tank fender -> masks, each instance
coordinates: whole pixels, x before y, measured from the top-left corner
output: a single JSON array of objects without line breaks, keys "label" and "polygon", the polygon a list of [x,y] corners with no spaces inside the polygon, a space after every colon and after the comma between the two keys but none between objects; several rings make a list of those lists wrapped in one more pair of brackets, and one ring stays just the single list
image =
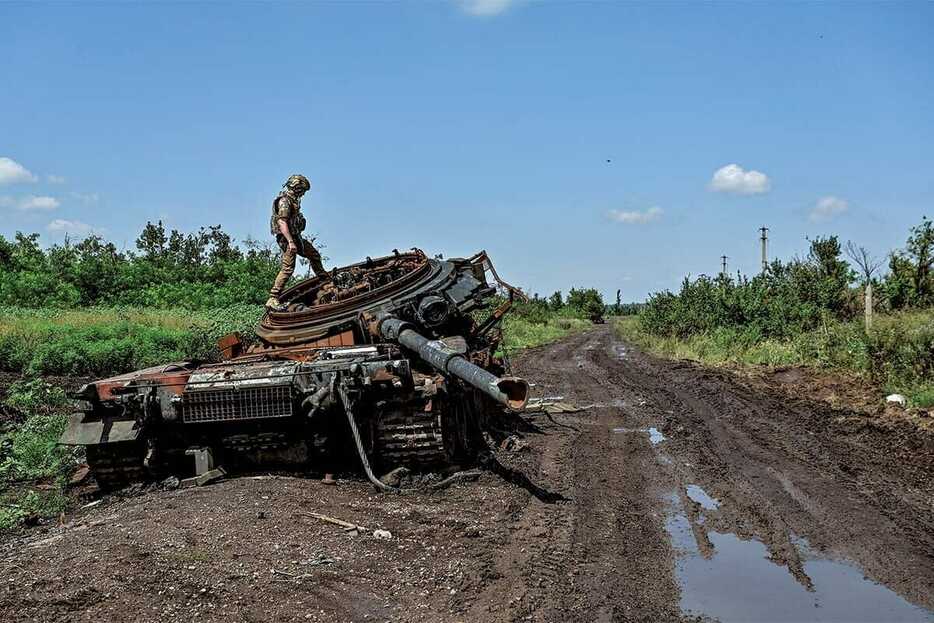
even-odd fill
[{"label": "tank fender", "polygon": [[81,446],[133,441],[137,440],[141,432],[135,420],[88,420],[87,414],[81,413],[75,413],[69,416],[67,426],[60,439],[60,443],[64,445],[76,445]]}]

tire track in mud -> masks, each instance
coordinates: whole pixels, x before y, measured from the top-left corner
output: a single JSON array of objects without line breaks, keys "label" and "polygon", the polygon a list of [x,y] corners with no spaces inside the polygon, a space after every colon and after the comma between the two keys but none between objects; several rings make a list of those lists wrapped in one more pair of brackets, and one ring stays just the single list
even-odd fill
[{"label": "tire track in mud", "polygon": [[[533,480],[564,495],[568,500],[551,505],[534,502],[525,508],[510,541],[500,550],[496,564],[501,580],[487,587],[468,619],[500,621],[567,621],[678,620],[677,589],[673,577],[673,557],[664,532],[663,504],[659,495],[650,493],[659,487],[651,478],[658,464],[646,435],[615,435],[613,428],[642,425],[625,407],[642,399],[640,388],[610,375],[601,359],[610,345],[604,332],[588,332],[521,357],[519,370],[535,381],[541,394],[562,396],[576,405],[599,404],[578,414],[558,416],[558,424],[541,423],[544,435],[535,439],[536,457]],[[503,584],[510,587],[504,610],[489,610]]]},{"label": "tire track in mud", "polygon": [[[871,422],[846,423],[863,416],[782,395],[768,388],[750,386],[730,374],[685,363],[662,361],[618,343],[609,327],[601,327],[525,354],[518,359],[519,371],[537,384],[542,395],[559,395],[575,405],[597,405],[574,415],[555,416],[561,424],[575,426],[576,431],[542,422],[543,435],[532,439],[534,458],[528,468],[532,480],[567,497],[569,501],[549,506],[533,501],[521,511],[517,526],[496,556],[500,580],[489,585],[472,613],[494,621],[556,621],[689,620],[680,610],[674,551],[666,529],[667,497],[683,508],[700,556],[715,557],[714,532],[762,542],[770,559],[808,591],[815,589],[806,569],[802,538],[811,551],[855,561],[868,577],[921,606],[934,608],[934,477],[934,462],[928,452],[896,447],[905,432],[875,429]],[[720,501],[718,508],[703,508],[685,492],[688,485],[698,485]],[[486,609],[505,584],[512,599],[500,612]],[[668,437],[659,450],[653,447],[643,430],[655,426]]]},{"label": "tire track in mud", "polygon": [[[674,364],[638,354],[621,364],[622,373],[656,388],[652,395],[664,396],[673,408],[666,415],[664,433],[670,437],[666,451],[677,457],[675,473],[682,492],[686,483],[698,483],[722,501],[720,510],[705,513],[705,529],[737,534],[741,538],[763,541],[773,561],[785,567],[804,587],[813,588],[796,541],[805,537],[812,549],[855,561],[869,578],[890,588],[919,606],[934,608],[934,530],[931,524],[934,495],[934,460],[929,452],[906,453],[897,447],[902,431],[881,431],[866,443],[837,422],[848,419],[865,420],[870,418],[749,386],[727,374],[688,364]],[[895,463],[888,458],[892,453],[905,455],[907,464]],[[926,482],[918,473],[929,475]]]}]

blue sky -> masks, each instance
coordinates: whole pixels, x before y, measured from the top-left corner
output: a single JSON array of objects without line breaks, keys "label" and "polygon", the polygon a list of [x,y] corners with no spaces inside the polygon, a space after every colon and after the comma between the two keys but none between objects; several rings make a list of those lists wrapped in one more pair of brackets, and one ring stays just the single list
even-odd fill
[{"label": "blue sky", "polygon": [[47,243],[94,230],[129,248],[148,219],[187,231],[218,222],[236,237],[267,238],[269,204],[287,175],[302,171],[315,184],[304,208],[333,266],[415,245],[435,254],[464,255],[485,247],[509,280],[542,294],[575,286],[596,286],[611,299],[621,287],[624,300],[639,300],[649,292],[677,286],[684,274],[715,273],[725,252],[732,270],[756,271],[759,225],[771,227],[771,254],[787,258],[806,249],[806,236],[836,233],[882,254],[904,243],[909,227],[934,210],[934,3],[600,3],[481,0],[470,2],[176,4],[0,3],[0,234],[39,231]]}]

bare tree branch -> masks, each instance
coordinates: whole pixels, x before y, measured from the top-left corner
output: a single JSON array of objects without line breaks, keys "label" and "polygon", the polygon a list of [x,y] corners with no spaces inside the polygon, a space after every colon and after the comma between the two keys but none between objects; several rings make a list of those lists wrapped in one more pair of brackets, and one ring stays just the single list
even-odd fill
[{"label": "bare tree branch", "polygon": [[845,251],[848,257],[858,266],[864,277],[864,282],[867,283],[871,281],[873,275],[883,264],[883,260],[874,258],[868,250],[864,247],[858,246],[851,241],[848,241],[845,247]]}]

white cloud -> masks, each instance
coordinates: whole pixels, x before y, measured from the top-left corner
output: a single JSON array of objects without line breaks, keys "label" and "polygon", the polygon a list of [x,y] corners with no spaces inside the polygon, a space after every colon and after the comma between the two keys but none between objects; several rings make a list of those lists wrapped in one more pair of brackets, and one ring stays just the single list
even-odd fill
[{"label": "white cloud", "polygon": [[7,157],[0,157],[0,185],[31,182],[36,182],[38,178],[19,163]]},{"label": "white cloud", "polygon": [[100,199],[100,195],[97,193],[91,193],[74,192],[70,193],[71,197],[80,201],[86,204],[90,204],[97,203]]},{"label": "white cloud", "polygon": [[819,199],[811,210],[809,217],[812,222],[824,222],[829,220],[844,213],[849,209],[849,205],[847,201],[835,196],[826,196]]},{"label": "white cloud", "polygon": [[19,210],[29,211],[32,210],[53,210],[59,207],[60,203],[56,198],[48,196],[37,196],[31,195],[15,202],[14,207]]},{"label": "white cloud", "polygon": [[49,232],[60,234],[69,234],[80,237],[85,237],[94,234],[99,234],[104,231],[85,223],[78,221],[73,221],[62,219],[55,219],[48,224],[46,228]]},{"label": "white cloud", "polygon": [[66,179],[62,176],[54,175],[51,174],[46,176],[47,181],[51,184],[61,184],[65,183]]},{"label": "white cloud", "polygon": [[771,186],[771,182],[767,175],[761,172],[753,170],[747,171],[737,164],[729,164],[719,169],[714,173],[708,188],[713,191],[745,195],[763,194],[769,192]]},{"label": "white cloud", "polygon": [[511,6],[515,4],[515,0],[459,0],[458,4],[464,12],[470,15],[482,17],[498,15],[508,10]]},{"label": "white cloud", "polygon": [[638,211],[623,211],[614,209],[609,211],[608,217],[615,221],[628,224],[644,224],[659,219],[663,213],[662,209],[658,207],[652,207],[647,210],[642,212]]}]

